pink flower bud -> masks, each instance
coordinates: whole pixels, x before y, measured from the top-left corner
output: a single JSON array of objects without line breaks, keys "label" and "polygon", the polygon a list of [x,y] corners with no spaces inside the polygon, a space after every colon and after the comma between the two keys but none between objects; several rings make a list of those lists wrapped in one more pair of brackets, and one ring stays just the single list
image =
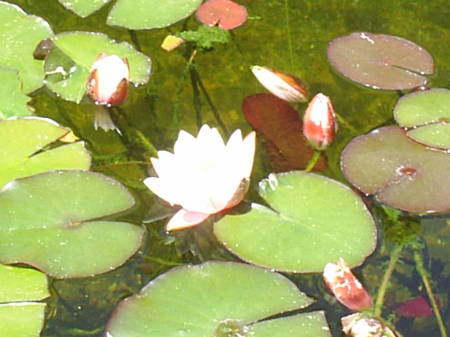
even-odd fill
[{"label": "pink flower bud", "polygon": [[326,264],[323,274],[324,280],[326,284],[337,300],[348,308],[355,311],[360,311],[368,308],[372,306],[372,301],[371,297],[356,277],[352,273],[350,269],[342,258],[336,263],[330,263]]},{"label": "pink flower bud", "polygon": [[329,98],[329,97],[319,93],[311,100],[305,112],[303,120],[303,132],[305,137],[314,148],[318,150],[323,150],[329,146],[333,142],[337,128],[337,122],[333,107]]},{"label": "pink flower bud", "polygon": [[123,102],[126,98],[128,90],[129,72],[129,68],[127,59],[123,59],[115,55],[100,54],[99,56],[91,68],[88,80],[88,94],[90,98],[98,104],[107,105],[117,105]]}]

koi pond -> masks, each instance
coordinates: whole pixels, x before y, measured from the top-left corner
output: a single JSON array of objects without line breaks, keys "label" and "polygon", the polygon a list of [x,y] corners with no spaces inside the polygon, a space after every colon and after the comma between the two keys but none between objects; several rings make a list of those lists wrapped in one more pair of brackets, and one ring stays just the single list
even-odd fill
[{"label": "koi pond", "polygon": [[363,1],[359,0],[13,0],[0,2],[0,186],[0,337],[314,337],[392,337],[447,336],[450,323],[450,60],[450,4],[444,0]]}]

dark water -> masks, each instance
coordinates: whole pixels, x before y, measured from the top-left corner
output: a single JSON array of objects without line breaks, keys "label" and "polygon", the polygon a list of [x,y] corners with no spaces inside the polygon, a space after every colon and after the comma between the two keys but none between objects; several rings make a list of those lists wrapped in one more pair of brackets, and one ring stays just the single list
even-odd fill
[{"label": "dark water", "polygon": [[[344,146],[353,138],[379,126],[393,123],[391,111],[399,96],[397,92],[378,91],[362,88],[340,77],[331,69],[326,57],[326,45],[333,38],[356,31],[363,31],[396,35],[417,43],[430,52],[435,61],[436,71],[431,80],[431,87],[448,87],[450,75],[450,6],[447,0],[342,0],[301,0],[242,0],[253,19],[234,31],[230,43],[212,50],[199,52],[195,57],[195,65],[202,82],[228,131],[240,128],[246,133],[251,129],[241,113],[241,101],[248,95],[264,91],[251,74],[249,67],[256,64],[268,66],[294,74],[307,82],[312,93],[323,92],[332,97],[335,108],[352,126],[341,125],[337,140],[327,151],[329,167],[323,174],[344,181],[339,168],[339,156]],[[218,121],[204,96],[200,97],[201,109],[195,111],[195,97],[189,76],[183,77],[188,56],[180,52],[165,53],[159,46],[167,33],[180,31],[183,25],[194,28],[197,23],[194,18],[166,29],[136,32],[136,38],[143,52],[152,58],[154,68],[150,82],[145,86],[132,89],[129,99],[123,106],[131,136],[125,140],[113,132],[94,131],[91,115],[81,106],[61,101],[43,88],[33,96],[37,114],[50,117],[73,129],[79,137],[85,140],[94,157],[93,169],[114,177],[129,187],[138,199],[138,207],[123,218],[137,224],[148,218],[150,210],[155,204],[154,197],[141,182],[148,175],[146,165],[137,164],[118,165],[115,161],[147,161],[152,154],[151,146],[141,139],[141,134],[157,149],[170,149],[180,128],[196,134],[199,124],[219,125]],[[136,256],[119,269],[93,278],[51,281],[52,296],[48,301],[47,320],[42,337],[101,336],[106,322],[118,301],[138,291],[151,279],[175,265],[210,259],[232,259],[217,244],[202,237],[198,234],[165,235],[161,222],[149,223],[147,241]],[[422,252],[436,295],[440,298],[445,324],[450,323],[450,257],[448,243],[450,236],[449,216],[418,219],[420,223],[414,230],[423,238],[424,246]],[[103,32],[116,39],[133,42],[131,32],[104,24],[111,4],[84,20],[66,10],[55,0],[11,0],[28,12],[42,17],[50,23],[55,33],[76,30]],[[411,297],[426,295],[413,263],[411,252],[406,251],[392,278],[392,286],[388,291],[383,314],[387,318],[399,303]],[[319,299],[313,308],[324,308],[334,336],[339,336],[338,320],[347,311],[324,295],[319,275],[292,276],[306,293]],[[380,237],[379,249],[357,272],[374,295],[389,257],[390,246]],[[433,317],[419,319],[395,318],[393,322],[405,336],[439,336],[439,331]],[[252,176],[253,186],[271,171],[261,145],[257,151],[256,167]],[[196,235],[196,247],[189,243],[189,235]],[[256,193],[253,187],[248,198],[255,200]]]}]

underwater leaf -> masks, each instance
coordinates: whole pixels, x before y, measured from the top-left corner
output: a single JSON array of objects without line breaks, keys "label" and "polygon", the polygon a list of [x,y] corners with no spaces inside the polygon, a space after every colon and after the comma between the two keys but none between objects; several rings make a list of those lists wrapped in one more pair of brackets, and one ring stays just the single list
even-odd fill
[{"label": "underwater leaf", "polygon": [[78,15],[82,17],[86,17],[103,7],[107,3],[111,0],[58,0],[63,6],[72,11]]},{"label": "underwater leaf", "polygon": [[418,142],[428,146],[450,150],[450,90],[442,88],[435,88],[427,90],[411,93],[400,98],[394,109],[394,117],[399,125],[403,127],[410,128],[407,132],[408,136]]},{"label": "underwater leaf", "polygon": [[[281,99],[270,94],[255,94],[246,97],[243,102],[242,106],[242,110],[247,121],[271,143],[267,144],[269,154],[273,154],[272,158],[275,157],[271,162],[275,171],[301,169],[305,168],[314,151],[307,143],[303,135],[302,125],[297,112],[287,103]],[[321,157],[314,169],[321,170],[326,167],[325,157]],[[281,161],[284,165],[279,165]]]},{"label": "underwater leaf", "polygon": [[[269,321],[257,322],[271,316],[306,307],[313,301],[300,291],[292,282],[280,274],[267,270],[245,264],[230,262],[207,262],[196,266],[189,265],[175,268],[151,281],[141,292],[122,301],[117,308],[108,325],[107,332],[110,337],[153,337],[182,335],[186,337],[211,336],[239,336],[328,337],[327,325],[322,311],[273,319]],[[309,331],[301,331],[305,326],[309,326]],[[279,329],[277,334],[273,335],[274,329]],[[311,322],[306,322],[310,315]]]},{"label": "underwater leaf", "polygon": [[223,44],[227,44],[230,38],[230,34],[228,31],[221,29],[217,27],[209,27],[202,24],[198,29],[193,31],[190,30],[186,31],[182,31],[176,35],[186,41],[195,43],[195,46],[198,48],[208,49],[212,48],[216,45]]},{"label": "underwater leaf", "polygon": [[31,99],[23,93],[17,71],[13,69],[0,67],[0,76],[1,80],[0,85],[0,99],[1,103],[0,108],[0,119],[15,116],[27,116],[32,114],[32,110],[27,104]]},{"label": "underwater leaf", "polygon": [[335,69],[346,77],[365,86],[375,89],[398,90],[410,89],[424,85],[428,82],[425,76],[433,73],[434,63],[430,54],[425,50],[411,41],[399,37],[382,34],[375,34],[364,32],[357,32],[349,35],[338,37],[331,41],[328,46],[328,58],[330,62]]},{"label": "underwater leaf", "polygon": [[135,204],[134,200],[130,193],[118,182],[102,174],[91,172],[75,170],[71,171],[52,171],[12,181],[0,190],[0,262],[5,263],[25,263],[35,266],[53,277],[62,278],[90,276],[112,270],[124,263],[140,246],[144,232],[143,228],[124,222],[100,220],[99,218],[127,210]]},{"label": "underwater leaf", "polygon": [[230,30],[239,27],[246,21],[248,16],[246,7],[242,6],[231,0],[209,0],[205,2],[197,9],[196,14],[197,19],[202,23],[209,26],[213,26],[218,25],[221,29]]},{"label": "underwater leaf", "polygon": [[25,117],[27,118],[0,120],[0,187],[9,181],[14,179],[31,175],[54,169],[89,169],[91,160],[90,155],[84,146],[83,142],[70,143],[49,149],[45,148],[70,133],[70,130],[61,126],[49,119],[37,117]]},{"label": "underwater leaf", "polygon": [[34,59],[33,54],[35,48],[41,40],[51,37],[53,33],[50,27],[46,21],[39,17],[27,14],[21,9],[18,6],[1,1],[0,4],[0,44],[2,48],[0,55],[0,66],[16,69],[18,72],[19,78],[22,84],[22,89],[24,93],[29,93],[41,87],[44,79],[43,61]]},{"label": "underwater leaf", "polygon": [[130,82],[136,85],[140,85],[146,83],[149,79],[151,71],[151,62],[150,58],[134,49],[133,46],[126,42],[117,43],[106,35],[100,33],[86,32],[65,32],[54,37],[54,47],[46,59],[45,69],[47,74],[47,86],[58,95],[65,99],[79,103],[86,92],[89,71],[99,55],[103,53],[110,55],[116,55],[128,60],[130,71]]},{"label": "underwater leaf", "polygon": [[249,213],[225,216],[214,225],[214,233],[227,249],[245,261],[277,270],[291,272],[321,272],[327,263],[342,258],[352,267],[362,264],[365,258],[375,250],[377,236],[374,221],[360,197],[349,188],[341,183],[319,175],[301,171],[273,174],[260,182],[259,192],[271,208],[257,204],[252,204]]},{"label": "underwater leaf", "polygon": [[346,147],[341,155],[341,168],[346,178],[357,188],[366,194],[374,194],[379,201],[392,207],[411,212],[439,212],[450,210],[450,153],[431,149],[415,142],[408,138],[403,129],[395,126],[390,126],[377,129],[365,135],[353,139]]},{"label": "underwater leaf", "polygon": [[135,30],[142,29],[150,29],[166,27],[183,19],[192,14],[197,8],[201,4],[202,0],[191,0],[187,1],[173,0],[117,0],[108,17],[107,24],[124,27]]},{"label": "underwater leaf", "polygon": [[43,326],[45,313],[45,303],[34,302],[44,299],[49,296],[47,288],[47,279],[44,273],[31,269],[0,265],[0,331],[2,336],[15,337],[38,337]]}]

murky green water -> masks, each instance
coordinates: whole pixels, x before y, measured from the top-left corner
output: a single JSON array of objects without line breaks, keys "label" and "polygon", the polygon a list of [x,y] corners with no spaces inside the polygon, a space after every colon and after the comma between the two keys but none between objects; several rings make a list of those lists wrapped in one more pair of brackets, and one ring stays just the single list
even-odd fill
[{"label": "murky green water", "polygon": [[[242,0],[252,18],[243,26],[233,31],[229,43],[208,51],[200,51],[195,55],[194,64],[210,100],[203,94],[198,95],[191,87],[191,74],[186,71],[186,63],[191,54],[176,51],[169,53],[158,47],[168,33],[197,25],[195,17],[166,29],[150,31],[137,31],[134,41],[129,31],[104,24],[111,5],[84,20],[63,8],[56,0],[11,0],[28,12],[42,17],[49,22],[56,33],[75,30],[103,32],[116,39],[137,43],[143,52],[151,57],[153,62],[152,76],[147,86],[132,88],[127,102],[120,107],[125,117],[119,117],[120,126],[128,130],[126,138],[112,132],[94,131],[92,116],[84,103],[77,105],[60,100],[44,88],[33,95],[37,115],[50,117],[74,130],[87,144],[94,157],[93,169],[114,177],[130,188],[138,199],[138,206],[122,218],[137,224],[159,213],[150,211],[155,205],[154,197],[141,182],[148,175],[147,166],[142,164],[153,154],[152,149],[170,149],[180,128],[196,134],[200,124],[220,125],[210,104],[217,110],[228,134],[235,129],[251,130],[241,112],[241,101],[248,95],[264,91],[248,69],[252,64],[264,65],[294,74],[307,82],[312,93],[323,92],[332,97],[335,109],[351,125],[341,125],[336,142],[327,151],[329,167],[324,174],[344,182],[339,166],[339,156],[345,145],[353,138],[379,126],[393,123],[391,112],[399,93],[370,90],[351,83],[335,73],[327,61],[326,44],[335,37],[358,31],[396,35],[415,42],[430,52],[437,67],[431,81],[431,87],[448,87],[450,75],[450,6],[446,0],[378,0],[309,1],[293,0]],[[146,242],[137,255],[118,270],[91,278],[52,281],[44,337],[101,336],[112,311],[120,300],[138,291],[151,279],[175,265],[214,259],[233,259],[210,237],[205,237],[200,229],[175,235],[165,234],[162,222],[149,223]],[[450,316],[450,273],[448,241],[450,237],[449,218],[444,216],[423,220],[418,230],[425,239],[423,254],[447,324]],[[413,266],[412,257],[406,254],[393,277],[393,284],[387,295],[384,313],[386,318],[395,306],[408,298],[424,294],[420,279]],[[330,303],[319,275],[291,276],[302,284],[302,290],[319,300],[313,307],[327,310],[327,317],[334,336],[339,336],[338,321],[345,311],[340,305]],[[358,272],[369,289],[375,294],[389,256],[381,237],[378,250]],[[438,336],[439,332],[433,317],[414,319],[399,318],[393,322],[407,336]],[[272,171],[259,143],[249,199],[257,198],[254,185]]]}]

